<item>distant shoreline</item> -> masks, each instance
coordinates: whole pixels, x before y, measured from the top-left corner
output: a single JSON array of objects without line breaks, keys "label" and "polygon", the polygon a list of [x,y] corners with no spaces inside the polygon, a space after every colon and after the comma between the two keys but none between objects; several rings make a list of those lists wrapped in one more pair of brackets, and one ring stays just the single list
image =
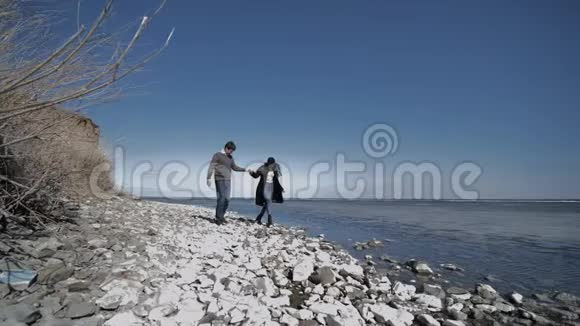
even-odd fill
[{"label": "distant shoreline", "polygon": [[[480,199],[474,200],[452,199],[371,199],[367,198],[355,199],[331,198],[313,198],[309,199],[301,198],[289,198],[285,201],[350,201],[357,202],[355,201],[378,202],[406,202],[410,203],[414,202],[447,203],[580,203],[580,199]],[[214,199],[214,197],[188,197],[176,198],[153,196],[144,196],[140,199],[147,200],[160,200],[158,199],[179,201],[192,200],[201,200]],[[254,197],[232,197],[231,200],[254,200]]]}]

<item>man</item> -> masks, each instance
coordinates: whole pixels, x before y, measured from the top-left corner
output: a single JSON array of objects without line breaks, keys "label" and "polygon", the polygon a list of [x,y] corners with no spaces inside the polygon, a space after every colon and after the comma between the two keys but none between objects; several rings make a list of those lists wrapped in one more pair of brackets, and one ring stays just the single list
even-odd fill
[{"label": "man", "polygon": [[231,171],[245,172],[247,169],[239,167],[235,163],[232,154],[236,149],[236,147],[233,141],[228,141],[225,145],[223,150],[214,154],[210,164],[207,176],[207,183],[210,188],[211,186],[211,177],[213,173],[214,175],[216,189],[217,203],[215,216],[216,220],[216,224],[220,225],[225,223],[225,214],[229,204],[231,188]]}]

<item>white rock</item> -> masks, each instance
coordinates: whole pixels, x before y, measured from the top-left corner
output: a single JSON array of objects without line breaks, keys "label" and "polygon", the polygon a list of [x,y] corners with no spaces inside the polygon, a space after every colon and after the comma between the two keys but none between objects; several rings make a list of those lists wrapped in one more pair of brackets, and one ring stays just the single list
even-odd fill
[{"label": "white rock", "polygon": [[245,319],[245,315],[243,312],[236,308],[234,308],[229,312],[230,318],[231,318],[230,323],[233,324],[241,322]]},{"label": "white rock", "polygon": [[312,291],[313,294],[323,295],[324,293],[324,287],[320,284],[319,284],[315,286]]},{"label": "white rock", "polygon": [[177,285],[173,284],[169,284],[164,286],[163,286],[160,291],[159,296],[157,300],[157,304],[160,305],[174,304],[174,305],[178,303],[183,292]]},{"label": "white rock", "polygon": [[165,321],[165,317],[177,312],[177,307],[170,304],[168,305],[164,305],[153,308],[149,313],[148,318],[149,320],[154,321],[160,322]]},{"label": "white rock", "polygon": [[311,311],[307,309],[302,309],[298,310],[295,310],[289,313],[291,316],[300,320],[312,320],[314,317],[314,313]]},{"label": "white rock", "polygon": [[114,310],[118,308],[123,300],[123,296],[119,294],[106,294],[106,295],[96,301],[96,303],[101,309],[106,310]]},{"label": "white rock", "polygon": [[200,288],[208,288],[213,286],[215,282],[206,275],[199,275],[201,276],[197,277],[197,282],[201,283],[199,285]]},{"label": "white rock", "polygon": [[217,303],[217,299],[214,298],[209,304],[207,307],[207,313],[211,313],[216,314],[219,312],[220,308]]},{"label": "white rock", "polygon": [[322,300],[327,303],[333,303],[335,302],[335,298],[331,296],[327,295],[326,295],[324,296],[323,296]]},{"label": "white rock", "polygon": [[405,310],[401,309],[395,309],[385,304],[377,304],[369,306],[370,310],[374,315],[376,320],[382,323],[386,323],[390,325],[397,326],[410,326],[414,320],[414,316],[410,313]]},{"label": "white rock", "polygon": [[177,322],[183,325],[196,325],[198,321],[202,319],[205,314],[205,304],[201,303],[195,299],[188,299],[180,301],[178,306],[179,310],[177,314],[173,319]]},{"label": "white rock", "polygon": [[255,279],[254,284],[258,290],[262,291],[265,295],[272,297],[276,295],[278,293],[278,289],[275,285],[273,281],[268,277],[260,277]]},{"label": "white rock", "polygon": [[418,322],[422,325],[427,326],[440,326],[440,324],[435,318],[430,315],[426,314],[422,314],[417,317]]},{"label": "white rock", "polygon": [[496,297],[497,296],[497,292],[494,288],[489,285],[485,284],[479,284],[476,288],[477,292],[482,298],[487,299],[491,299]]},{"label": "white rock", "polygon": [[225,288],[228,291],[234,294],[238,294],[240,293],[242,289],[242,285],[235,281],[230,281]]},{"label": "white rock", "polygon": [[320,295],[316,294],[312,294],[304,303],[305,303],[305,305],[309,306],[318,301],[321,299]]},{"label": "white rock", "polygon": [[370,310],[370,305],[368,304],[358,305],[358,310],[362,318],[368,322],[372,321],[374,319],[374,315]]},{"label": "white rock", "polygon": [[433,270],[425,263],[418,263],[415,267],[415,271],[419,274],[426,275],[430,275],[434,274]]},{"label": "white rock", "polygon": [[102,291],[107,291],[105,296],[110,297],[117,296],[121,296],[122,298],[120,305],[137,304],[139,299],[139,294],[143,288],[143,285],[140,283],[135,281],[115,279],[108,282],[101,286]]},{"label": "white rock", "polygon": [[319,314],[319,313],[331,316],[335,316],[338,315],[338,308],[336,305],[328,303],[322,303],[318,302],[313,304],[308,308],[313,312]]},{"label": "white rock", "polygon": [[411,299],[415,294],[416,290],[416,287],[412,285],[407,285],[400,282],[396,282],[393,287],[393,291],[396,297],[397,296],[400,300],[405,301],[407,301]]},{"label": "white rock", "polygon": [[464,294],[450,294],[451,298],[458,300],[467,301],[470,299],[471,299],[472,295],[470,293],[466,293]]},{"label": "white rock", "polygon": [[330,296],[334,298],[339,297],[341,295],[341,291],[338,288],[334,287],[329,287],[326,292],[326,295]]},{"label": "white rock", "polygon": [[364,277],[364,270],[361,266],[352,264],[354,265],[341,265],[340,268],[341,272],[351,276],[360,278]]},{"label": "white rock", "polygon": [[461,303],[455,303],[447,307],[447,310],[451,312],[452,311],[461,311],[464,307],[465,306]]},{"label": "white rock", "polygon": [[273,274],[273,278],[274,282],[276,285],[281,287],[285,287],[289,284],[289,280],[288,279],[281,271],[277,270],[275,270]]},{"label": "white rock", "polygon": [[298,326],[299,324],[299,320],[287,314],[285,314],[280,318],[280,322],[284,325],[293,326]]},{"label": "white rock", "polygon": [[289,296],[285,295],[284,295],[273,298],[268,296],[263,296],[259,298],[259,302],[260,302],[264,305],[270,307],[275,307],[288,306],[290,305],[290,301]]},{"label": "white rock", "polygon": [[244,265],[245,268],[252,271],[256,271],[262,268],[261,260],[259,258],[255,258],[255,257],[251,259],[250,260],[250,261]]},{"label": "white rock", "polygon": [[316,254],[316,259],[317,261],[322,263],[326,263],[330,262],[331,258],[330,254],[324,251],[318,251]]},{"label": "white rock", "polygon": [[418,294],[416,295],[415,296],[415,302],[416,302],[431,309],[429,310],[431,311],[441,311],[443,306],[442,301],[438,297],[426,294]]},{"label": "white rock", "polygon": [[465,326],[464,322],[453,320],[448,319],[444,321],[443,326]]},{"label": "white rock", "polygon": [[272,319],[271,314],[268,308],[264,306],[260,305],[252,305],[248,307],[248,311],[246,312],[247,320],[244,324],[251,325],[261,325],[265,324],[270,325],[271,319]]},{"label": "white rock", "polygon": [[145,325],[144,321],[137,317],[130,311],[128,311],[121,313],[117,314],[110,319],[104,323],[104,326],[140,326]]},{"label": "white rock", "polygon": [[108,241],[104,239],[94,239],[89,241],[88,240],[89,249],[105,248],[108,244]]},{"label": "white rock", "polygon": [[511,292],[510,297],[511,301],[517,304],[522,304],[523,302],[523,296],[520,294],[516,292],[512,293]]},{"label": "white rock", "polygon": [[316,315],[316,319],[318,323],[322,325],[326,325],[327,324],[326,321],[327,315],[319,313],[319,314]]},{"label": "white rock", "polygon": [[280,310],[276,309],[272,309],[271,313],[272,315],[272,317],[276,318],[280,318],[282,316],[282,312]]},{"label": "white rock", "polygon": [[365,325],[365,322],[358,310],[354,306],[345,304],[337,303],[338,309],[338,316],[331,316],[327,317],[336,325],[347,326],[361,326]]},{"label": "white rock", "polygon": [[299,282],[307,280],[312,273],[314,267],[311,261],[309,260],[301,260],[299,263],[294,266],[293,273],[292,277],[294,282]]},{"label": "white rock", "polygon": [[491,305],[485,304],[478,304],[474,306],[484,312],[488,313],[492,313],[496,311],[497,309],[496,307]]}]

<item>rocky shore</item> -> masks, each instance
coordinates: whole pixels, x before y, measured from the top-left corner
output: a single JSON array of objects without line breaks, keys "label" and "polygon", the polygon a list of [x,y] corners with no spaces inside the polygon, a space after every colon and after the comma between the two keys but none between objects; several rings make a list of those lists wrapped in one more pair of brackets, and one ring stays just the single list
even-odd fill
[{"label": "rocky shore", "polygon": [[[226,225],[218,226],[212,223],[213,211],[208,208],[115,198],[108,201],[90,201],[69,210],[72,223],[51,225],[42,234],[13,230],[11,234],[0,234],[0,325],[84,326],[175,325],[339,325],[352,326],[376,324],[398,326],[421,325],[580,325],[578,297],[564,293],[526,298],[516,293],[501,295],[488,284],[479,284],[470,289],[453,287],[445,288],[428,281],[433,271],[423,262],[411,262],[404,267],[426,276],[427,281],[417,285],[403,283],[376,272],[372,257],[361,263],[323,237],[307,238],[303,230],[277,226],[266,229],[232,213]],[[368,246],[381,244],[369,241]]]}]

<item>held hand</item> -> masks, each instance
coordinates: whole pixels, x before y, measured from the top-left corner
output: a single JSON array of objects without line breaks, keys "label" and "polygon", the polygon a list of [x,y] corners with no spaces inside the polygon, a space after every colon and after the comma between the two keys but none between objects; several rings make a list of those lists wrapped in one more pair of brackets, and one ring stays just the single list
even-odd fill
[{"label": "held hand", "polygon": [[207,179],[207,186],[211,188],[211,179]]},{"label": "held hand", "polygon": [[247,169],[247,172],[250,174],[252,174],[254,171],[250,169]]}]

